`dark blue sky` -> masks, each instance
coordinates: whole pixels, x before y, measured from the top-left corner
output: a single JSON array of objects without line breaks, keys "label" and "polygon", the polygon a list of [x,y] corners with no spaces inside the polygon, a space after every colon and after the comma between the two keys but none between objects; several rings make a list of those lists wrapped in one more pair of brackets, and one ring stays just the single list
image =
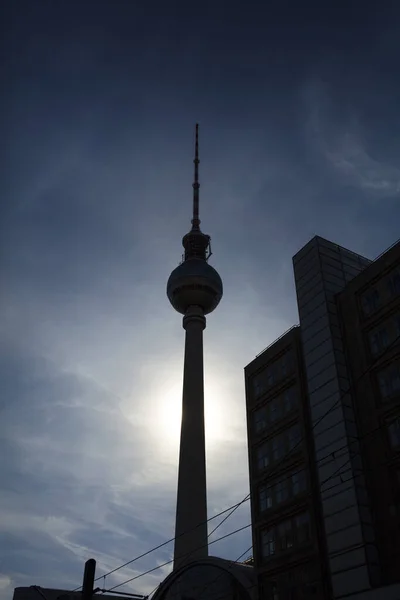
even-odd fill
[{"label": "dark blue sky", "polygon": [[[0,415],[0,599],[8,599],[13,586],[35,584],[69,588],[79,584],[85,559],[96,556],[101,574],[173,535],[183,336],[180,319],[167,304],[165,282],[181,256],[180,240],[190,223],[194,123],[200,122],[200,210],[204,231],[213,235],[213,263],[223,278],[226,293],[206,332],[206,385],[210,515],[245,497],[247,486],[243,367],[266,345],[297,321],[291,256],[316,233],[372,258],[398,239],[400,216],[400,7],[398,2],[254,2],[140,2],[136,0],[38,0],[5,2],[2,90],[4,158],[1,168]],[[109,586],[169,559],[172,545],[110,578]],[[214,546],[213,552],[233,559],[251,544],[248,530]],[[144,594],[166,575],[165,569],[137,581],[132,589]],[[248,506],[220,528],[221,535],[249,522]]]}]

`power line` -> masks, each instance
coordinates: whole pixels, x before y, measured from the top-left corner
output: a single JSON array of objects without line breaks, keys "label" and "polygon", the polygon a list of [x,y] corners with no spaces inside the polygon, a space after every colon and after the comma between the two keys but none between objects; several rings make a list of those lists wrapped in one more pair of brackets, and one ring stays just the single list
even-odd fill
[{"label": "power line", "polygon": [[[385,349],[381,354],[349,387],[346,391],[341,394],[337,400],[332,405],[312,426],[311,431],[313,431],[331,411],[335,409],[347,395],[351,393],[361,380],[365,376],[378,366],[384,356],[396,343],[400,338],[398,335]],[[142,558],[172,542],[177,538],[189,532],[183,532],[180,536],[176,536],[119,566],[105,574],[95,580],[101,579]],[[210,518],[205,522],[208,522],[229,511],[232,511],[208,534],[207,539],[245,502],[250,499],[251,494],[249,492],[240,502]],[[303,435],[299,440],[280,461],[278,461],[268,473],[269,477],[274,476],[276,471],[301,444],[305,440]],[[317,464],[331,455],[348,446],[348,443],[340,448],[315,462]],[[128,580],[124,583],[117,586],[118,587],[136,579],[138,575],[132,579]],[[322,485],[331,479],[332,475],[319,485]],[[212,543],[224,539],[225,536],[209,543]],[[160,566],[164,566],[174,561],[172,560]],[[155,570],[159,567],[142,574],[144,575]],[[204,524],[204,521],[195,527],[194,529]],[[189,556],[195,551],[193,551],[182,558]],[[79,587],[72,591],[78,591]],[[352,458],[358,454],[354,453]],[[357,440],[363,439],[358,437]]]},{"label": "power line", "polygon": [[[173,559],[172,559],[144,573],[140,574],[117,585],[113,587],[108,590],[101,590],[104,592],[110,592],[132,581],[150,573],[173,562]],[[210,545],[226,538],[234,534],[244,530],[251,526],[251,523],[215,540],[208,543]],[[348,463],[352,459],[349,459],[334,472],[328,477],[320,484],[322,486],[335,476]],[[372,434],[376,433],[382,429],[382,427],[377,427],[358,439],[363,439]],[[238,563],[242,556],[251,550],[252,546],[247,550],[235,561],[231,561],[231,564]],[[337,487],[343,483],[342,481],[335,484],[329,488],[323,491],[328,491]],[[158,588],[160,584],[158,584],[147,597],[150,598]],[[190,553],[180,558],[184,558],[191,555],[191,553]],[[323,460],[328,457],[329,457],[331,453],[330,454],[319,460]],[[355,453],[351,458],[352,458],[360,453]],[[239,502],[236,507],[240,505]],[[213,581],[210,585],[211,585],[215,582]],[[207,589],[205,588],[201,593]],[[337,459],[332,459],[332,461]],[[383,465],[387,463],[382,463]],[[227,520],[225,518],[223,521]]]},{"label": "power line", "polygon": [[[214,532],[234,513],[239,507],[240,506],[250,499],[250,492],[242,501],[235,505],[226,517],[207,535],[207,540],[210,540],[209,539]],[[197,549],[195,549],[190,552],[183,557],[185,559],[190,557],[195,552],[197,552]],[[207,543],[207,547],[210,543],[214,543],[212,542]]]},{"label": "power line", "polygon": [[[107,590],[100,590],[103,592],[110,592],[139,578],[157,570],[174,562],[174,558],[145,572],[135,576]],[[206,545],[202,546],[198,549],[202,548],[222,540],[248,528],[252,525],[251,523],[247,525],[231,532],[217,539],[210,542]],[[336,475],[337,471],[335,471],[320,484],[323,485],[331,479]],[[342,482],[335,484],[326,490],[327,491],[334,488],[339,486]],[[149,597],[156,591],[160,584],[157,585],[148,596]],[[192,554],[191,552],[179,558],[186,558]],[[374,433],[381,428],[377,428],[373,430],[368,434]],[[239,561],[242,555],[235,561],[232,561],[231,565]],[[244,553],[245,554],[252,549],[252,545],[248,550]],[[339,468],[339,470],[343,468],[346,463]]]},{"label": "power line", "polygon": [[[252,550],[252,546],[250,546],[250,548],[240,555],[236,561],[230,561],[229,567],[236,563],[238,563],[241,558],[250,551]],[[155,593],[158,588],[160,584],[156,584],[158,585],[152,590],[148,596],[149,599]],[[220,575],[216,578],[216,579],[211,582],[211,585],[218,579]],[[206,590],[203,590],[199,593],[201,593]],[[198,590],[198,588],[201,586],[196,586]],[[256,586],[252,586],[250,587],[254,587]],[[252,588],[248,588],[246,589],[250,589]]]},{"label": "power line", "polygon": [[[360,453],[355,453],[351,458],[342,465],[334,472],[328,477],[320,484],[321,486],[328,482],[331,479],[346,466],[347,463],[350,462],[353,457]],[[380,426],[373,429],[363,436],[360,437],[359,440],[364,439],[368,436],[372,434],[376,433],[383,428]],[[244,555],[252,549],[252,546],[247,550],[235,561],[231,561],[230,565],[231,564],[237,563]],[[336,483],[330,487],[323,491],[328,491],[346,482],[341,481],[341,482]],[[218,576],[216,580],[214,580],[205,588],[199,593],[201,594],[207,590],[220,576]],[[160,584],[159,583],[149,595],[148,598],[157,590]],[[257,583],[245,589],[249,590],[257,586]],[[387,464],[386,461],[378,464],[382,466]],[[223,596],[218,599],[222,600]],[[367,469],[363,469],[360,471],[364,471]],[[331,460],[336,460],[335,458]]]},{"label": "power line", "polygon": [[[385,349],[377,359],[362,373],[359,376],[348,389],[339,396],[338,400],[334,402],[312,426],[311,431],[313,431],[331,411],[338,406],[347,395],[351,393],[364,377],[374,369],[381,363],[384,356],[397,342],[400,338],[398,335]],[[284,457],[279,462],[275,464],[274,468],[268,473],[269,477],[275,475],[276,469],[286,462],[289,455],[293,453],[300,444],[305,440],[303,436]],[[324,464],[338,460],[334,455],[339,451],[349,446],[352,442],[346,444],[314,462],[317,464],[332,455],[332,460]],[[324,485],[338,473],[342,470],[344,466],[352,460],[359,452],[353,453],[350,458],[319,485]],[[232,513],[242,504],[238,503],[231,513],[225,517],[217,527],[210,533],[208,537],[231,516]],[[363,436],[358,436],[354,438],[354,442],[359,441],[372,433],[381,429],[381,427],[379,427]],[[242,501],[242,503],[250,498],[250,493]],[[338,483],[328,489],[332,489],[338,485]],[[287,478],[293,476],[292,472]],[[299,469],[299,472],[304,469]]]},{"label": "power line", "polygon": [[[159,549],[167,545],[172,542],[176,539],[196,529],[205,523],[203,522],[195,527],[191,530],[183,532],[178,536],[176,536],[141,554],[110,571],[96,578],[94,581],[97,581],[104,578],[125,567]],[[230,511],[233,509],[234,510],[244,503],[244,499],[207,519],[205,522],[209,522]],[[82,587],[80,586],[71,591],[73,592],[77,591]],[[210,533],[212,533],[218,528],[216,528]],[[248,496],[247,500],[250,498]]]},{"label": "power line", "polygon": [[247,501],[250,499],[250,492],[245,498],[234,507],[232,509],[226,517],[208,534],[207,538],[209,538],[225,521],[242,505]]},{"label": "power line", "polygon": [[[107,590],[108,593],[118,588],[144,576],[174,562],[174,558],[145,572],[137,575],[119,584],[118,584]],[[227,538],[233,535],[251,527],[251,523],[235,530],[200,547],[199,549],[203,548]],[[184,558],[190,555],[190,553],[179,557]]]},{"label": "power line", "polygon": [[[204,587],[200,592],[199,596],[202,596],[204,592],[205,592],[219,580],[224,574],[224,572],[222,572],[209,584]],[[241,559],[253,549],[252,544],[248,549],[239,556],[236,560],[232,561],[229,563],[229,567],[233,566],[233,565],[238,563]]]}]

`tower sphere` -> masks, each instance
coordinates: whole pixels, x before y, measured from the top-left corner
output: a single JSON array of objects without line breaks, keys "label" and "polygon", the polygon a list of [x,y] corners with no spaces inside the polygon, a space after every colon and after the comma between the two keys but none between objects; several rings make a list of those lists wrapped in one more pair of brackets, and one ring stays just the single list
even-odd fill
[{"label": "tower sphere", "polygon": [[222,281],[217,271],[203,259],[199,258],[189,258],[172,271],[167,284],[167,296],[174,309],[184,315],[190,306],[200,306],[203,310],[205,315],[211,313],[218,305],[222,297],[223,291]]}]

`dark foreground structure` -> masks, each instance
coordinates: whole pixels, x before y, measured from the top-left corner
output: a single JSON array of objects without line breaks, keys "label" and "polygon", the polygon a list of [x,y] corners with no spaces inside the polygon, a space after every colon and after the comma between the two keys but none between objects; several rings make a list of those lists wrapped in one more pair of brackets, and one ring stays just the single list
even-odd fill
[{"label": "dark foreground structure", "polygon": [[209,557],[203,560],[199,560],[174,571],[162,583],[154,596],[154,600],[255,600],[257,596],[257,586],[253,567],[242,563],[238,563],[214,557]]},{"label": "dark foreground structure", "polygon": [[315,237],[293,257],[293,263],[300,322],[254,359],[245,369],[252,522],[255,567],[258,578],[260,600],[314,600],[347,598],[363,600],[400,600],[400,241],[373,262],[319,237]]}]

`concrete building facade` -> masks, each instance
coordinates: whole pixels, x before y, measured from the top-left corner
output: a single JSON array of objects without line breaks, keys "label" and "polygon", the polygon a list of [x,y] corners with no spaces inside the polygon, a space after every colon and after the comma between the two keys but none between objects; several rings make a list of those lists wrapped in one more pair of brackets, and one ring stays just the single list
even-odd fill
[{"label": "concrete building facade", "polygon": [[[293,261],[300,325],[278,340],[245,368],[255,564],[260,583],[260,598],[285,599],[365,597],[378,588],[391,594],[389,585],[400,581],[395,565],[399,563],[399,371],[399,346],[395,340],[400,333],[400,242],[374,262],[319,237],[315,237],[294,256]],[[295,465],[304,467],[303,492],[291,482],[283,495],[281,477]],[[300,511],[308,511],[308,544],[298,542],[306,536],[298,533]],[[287,391],[290,382],[296,392],[297,408],[288,410],[289,403]],[[284,453],[276,449],[279,439],[286,437]],[[302,578],[294,576],[300,562],[304,565]],[[269,415],[266,425],[257,424],[262,415]],[[373,428],[380,442],[376,445],[370,432]],[[292,438],[298,440],[298,446],[293,446]],[[263,496],[265,488],[273,492]]]},{"label": "concrete building facade", "polygon": [[316,470],[313,461],[313,447],[309,414],[307,408],[305,379],[301,346],[301,333],[299,327],[293,327],[245,368],[249,447],[249,462],[254,559],[259,579],[259,598],[291,598],[299,589],[321,598],[327,580],[326,569],[321,548],[323,541]]},{"label": "concrete building facade", "polygon": [[380,567],[380,580],[384,585],[399,581],[400,549],[400,413],[399,408],[400,386],[400,356],[399,347],[400,333],[400,243],[386,252],[352,281],[338,297],[338,308],[343,329],[346,358],[352,381],[359,383],[355,387],[353,397],[365,482],[375,534],[375,541]]}]

